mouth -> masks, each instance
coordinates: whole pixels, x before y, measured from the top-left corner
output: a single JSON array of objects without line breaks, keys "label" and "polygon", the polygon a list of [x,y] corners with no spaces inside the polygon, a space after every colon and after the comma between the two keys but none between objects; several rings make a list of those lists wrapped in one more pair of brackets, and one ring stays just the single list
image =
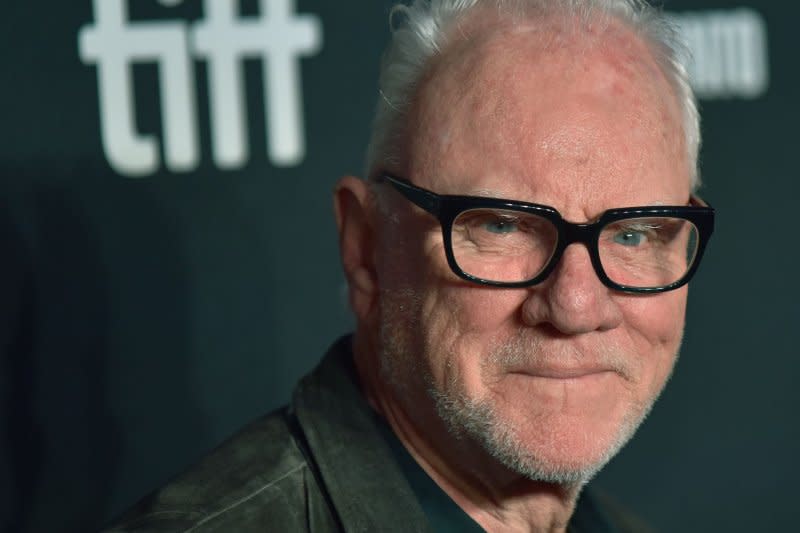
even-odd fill
[{"label": "mouth", "polygon": [[532,377],[556,380],[572,380],[616,372],[613,369],[605,367],[589,367],[585,366],[573,367],[564,367],[548,366],[546,367],[539,367],[531,369],[517,370],[510,373]]}]

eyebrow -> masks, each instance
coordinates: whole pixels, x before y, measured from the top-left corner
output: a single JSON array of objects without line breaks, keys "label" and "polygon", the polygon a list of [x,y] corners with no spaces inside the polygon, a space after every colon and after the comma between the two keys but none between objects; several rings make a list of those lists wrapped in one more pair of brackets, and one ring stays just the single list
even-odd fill
[{"label": "eyebrow", "polygon": [[499,198],[516,199],[516,196],[509,195],[504,193],[497,190],[485,188],[476,189],[468,190],[467,193],[468,196],[476,196],[494,198]]},{"label": "eyebrow", "polygon": [[510,188],[506,189],[483,187],[477,187],[473,188],[468,188],[451,194],[447,193],[445,194],[461,196],[472,196],[520,201],[530,203],[538,203],[537,200],[521,198],[519,194]]},{"label": "eyebrow", "polygon": [[[506,193],[495,189],[483,188],[471,189],[464,193],[459,193],[456,195],[462,195],[504,199],[529,203],[540,204],[544,204],[540,199],[527,199],[521,198],[512,192]],[[666,206],[683,205],[682,202],[676,203],[672,201],[658,200],[644,202],[632,203],[621,206],[613,206],[607,209],[613,209],[619,207],[654,206]],[[685,205],[690,205],[688,199]]]}]

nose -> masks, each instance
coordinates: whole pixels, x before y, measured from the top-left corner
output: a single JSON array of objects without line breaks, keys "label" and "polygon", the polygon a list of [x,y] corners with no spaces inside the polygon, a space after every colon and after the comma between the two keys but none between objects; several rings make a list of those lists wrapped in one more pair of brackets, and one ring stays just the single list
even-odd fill
[{"label": "nose", "polygon": [[584,244],[575,243],[566,248],[556,268],[545,281],[531,289],[522,309],[522,320],[529,325],[538,325],[548,323],[563,334],[574,335],[597,330],[603,331],[617,327],[622,322],[622,312],[611,290],[602,284],[593,268],[588,250]]}]

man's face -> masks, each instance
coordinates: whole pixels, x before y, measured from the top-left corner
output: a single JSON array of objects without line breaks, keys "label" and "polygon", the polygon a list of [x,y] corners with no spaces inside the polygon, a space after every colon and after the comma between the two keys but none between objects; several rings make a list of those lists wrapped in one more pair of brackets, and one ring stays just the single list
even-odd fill
[{"label": "man's face", "polygon": [[[436,413],[454,433],[466,434],[512,470],[546,481],[580,481],[593,473],[627,440],[656,398],[671,372],[681,340],[687,289],[641,297],[617,292],[602,285],[593,269],[586,247],[577,243],[567,248],[556,270],[542,284],[524,289],[501,289],[474,285],[457,278],[447,266],[439,222],[388,189],[385,193],[396,219],[388,224],[378,258],[384,375],[412,422]],[[483,195],[552,205],[569,221],[586,222],[613,207],[686,203],[690,191],[679,107],[645,46],[625,30],[612,28],[593,46],[571,43],[568,37],[507,28],[501,32],[477,33],[468,41],[454,43],[424,81],[409,120],[406,166],[391,170],[439,194]],[[542,40],[567,39],[551,50],[542,50]]]}]

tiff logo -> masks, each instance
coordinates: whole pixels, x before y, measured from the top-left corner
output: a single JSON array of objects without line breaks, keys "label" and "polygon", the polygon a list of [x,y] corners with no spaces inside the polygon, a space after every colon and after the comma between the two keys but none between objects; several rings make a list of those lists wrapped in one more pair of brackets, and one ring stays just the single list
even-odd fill
[{"label": "tiff logo", "polygon": [[[178,20],[134,22],[128,21],[127,0],[93,0],[95,22],[80,29],[78,41],[81,61],[97,68],[102,144],[109,163],[120,174],[137,177],[153,174],[160,167],[158,139],[153,135],[141,135],[136,128],[131,65],[135,63],[155,63],[158,69],[165,165],[173,172],[192,171],[200,162],[193,59],[206,60],[208,69],[212,155],[216,166],[225,169],[241,168],[250,159],[243,70],[243,59],[254,58],[262,60],[264,76],[264,99],[267,118],[267,154],[276,166],[298,165],[305,156],[305,143],[299,58],[316,53],[321,48],[322,35],[321,24],[315,15],[294,15],[294,0],[259,0],[260,15],[256,17],[237,17],[237,0],[203,0],[204,18],[190,25]],[[165,6],[176,6],[184,0],[157,0]]]}]

